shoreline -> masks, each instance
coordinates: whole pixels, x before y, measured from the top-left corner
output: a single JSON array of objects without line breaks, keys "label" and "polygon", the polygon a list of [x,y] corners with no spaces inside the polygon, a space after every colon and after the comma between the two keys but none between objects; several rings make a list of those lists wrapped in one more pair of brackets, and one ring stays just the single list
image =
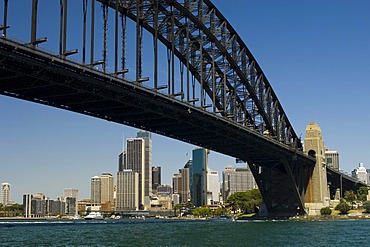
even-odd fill
[{"label": "shoreline", "polygon": [[370,214],[362,214],[364,215],[356,214],[349,214],[345,215],[317,215],[311,216],[305,215],[307,216],[302,216],[290,217],[289,220],[303,221],[324,220],[369,220],[370,218]]},{"label": "shoreline", "polygon": [[[349,214],[345,215],[309,215],[289,217],[274,218],[264,217],[249,216],[245,217],[235,217],[234,220],[237,221],[259,221],[264,220],[268,221],[273,220],[279,220],[302,221],[319,221],[328,220],[326,221],[335,220],[370,220],[370,214]],[[10,220],[13,221],[22,221],[29,220],[27,221],[48,220],[64,220],[69,221],[74,219],[69,218],[65,218],[43,217],[34,218],[18,217],[0,217],[0,221]],[[184,221],[188,220],[189,221],[205,221],[214,219],[218,218],[194,217],[169,217],[167,218],[157,218],[160,220],[167,220]]]}]

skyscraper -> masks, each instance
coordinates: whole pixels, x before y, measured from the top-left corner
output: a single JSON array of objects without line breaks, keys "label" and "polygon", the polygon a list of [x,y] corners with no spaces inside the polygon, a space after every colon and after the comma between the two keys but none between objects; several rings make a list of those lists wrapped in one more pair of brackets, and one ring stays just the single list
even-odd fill
[{"label": "skyscraper", "polygon": [[181,174],[174,174],[172,178],[173,188],[173,194],[176,194],[180,195],[182,191],[182,179]]},{"label": "skyscraper", "polygon": [[10,184],[5,182],[1,184],[1,201],[2,205],[7,206],[9,204],[10,198]]},{"label": "skyscraper", "polygon": [[139,210],[139,176],[137,172],[133,172],[130,168],[126,170],[120,171],[117,174],[116,198],[116,211],[121,211]]},{"label": "skyscraper", "polygon": [[102,173],[100,177],[100,184],[101,188],[100,190],[101,198],[100,202],[101,204],[110,203],[113,205],[114,201],[113,197],[114,193],[114,179],[112,174],[108,173]]},{"label": "skyscraper", "polygon": [[120,154],[119,155],[119,166],[118,171],[123,171],[125,166],[126,158],[126,152],[125,150]]},{"label": "skyscraper", "polygon": [[207,175],[206,175],[208,164],[208,158],[209,150],[202,148],[198,148],[193,150],[192,154],[193,158],[192,163],[192,189],[191,198],[194,206],[201,206],[206,205],[207,193]]},{"label": "skyscraper", "polygon": [[145,151],[144,173],[144,195],[147,199],[149,204],[149,197],[152,196],[152,144],[151,133],[146,131],[140,130],[137,134],[137,138],[141,138],[144,139]]},{"label": "skyscraper", "polygon": [[161,183],[161,167],[152,167],[152,190],[155,191],[157,190],[158,185],[162,184]]},{"label": "skyscraper", "polygon": [[190,169],[185,164],[185,167],[181,169],[180,168],[181,180],[181,190],[180,195],[181,203],[186,203],[191,200],[190,194]]},{"label": "skyscraper", "polygon": [[91,178],[91,202],[92,206],[99,206],[101,203],[101,181],[99,176],[95,176]]},{"label": "skyscraper", "polygon": [[144,209],[145,185],[145,143],[144,139],[140,138],[130,138],[126,140],[128,141],[127,142],[126,163],[124,168],[127,169],[131,170],[134,172],[138,173],[139,179],[139,204],[141,209]]}]

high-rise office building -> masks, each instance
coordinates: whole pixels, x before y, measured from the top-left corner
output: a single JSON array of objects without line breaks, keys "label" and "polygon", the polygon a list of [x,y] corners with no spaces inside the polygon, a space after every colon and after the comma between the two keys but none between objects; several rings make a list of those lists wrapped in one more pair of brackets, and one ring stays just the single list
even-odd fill
[{"label": "high-rise office building", "polygon": [[185,167],[181,169],[180,168],[181,180],[181,190],[180,195],[181,203],[186,203],[190,201],[191,199],[190,194],[190,170],[188,166],[187,168],[185,164]]},{"label": "high-rise office building", "polygon": [[217,171],[213,171],[209,169],[208,168],[207,175],[207,205],[218,204],[220,201],[220,185],[219,176]]},{"label": "high-rise office building", "polygon": [[144,209],[145,187],[145,140],[142,138],[128,138],[127,141],[126,159],[126,163],[124,168],[127,169],[131,170],[134,172],[138,173],[139,179],[139,204],[141,209]]},{"label": "high-rise office building", "polygon": [[1,184],[1,201],[2,205],[7,206],[9,204],[10,198],[10,184],[5,182]]},{"label": "high-rise office building", "polygon": [[102,173],[100,176],[100,186],[101,202],[101,206],[100,210],[103,212],[110,212],[115,209],[114,208],[114,179],[112,174],[108,173]]},{"label": "high-rise office building", "polygon": [[182,179],[181,174],[174,174],[172,178],[172,182],[173,194],[177,194],[180,195],[182,190]]},{"label": "high-rise office building", "polygon": [[65,188],[64,191],[64,195],[66,206],[66,214],[70,216],[76,216],[78,213],[78,189],[69,188]]},{"label": "high-rise office building", "polygon": [[130,169],[126,169],[128,170],[119,171],[117,174],[116,197],[116,211],[130,211],[139,209],[139,176],[137,172],[132,172],[134,171]]},{"label": "high-rise office building", "polygon": [[24,194],[23,197],[23,216],[27,218],[31,217],[31,209],[32,195],[30,194]]},{"label": "high-rise office building", "polygon": [[46,202],[45,200],[46,198],[44,193],[39,193],[32,195],[31,206],[31,217],[42,217],[46,215]]},{"label": "high-rise office building", "polygon": [[72,213],[71,216],[76,215],[77,211],[78,211],[76,207],[76,211],[73,215],[73,202],[70,201],[70,199],[68,199],[70,205],[67,206],[66,203],[63,198],[57,198],[57,200],[52,200],[48,198],[46,200],[46,214],[50,216],[61,215],[66,214],[66,209],[70,212]]},{"label": "high-rise office building", "polygon": [[359,163],[359,167],[353,170],[352,173],[352,177],[356,178],[357,179],[362,182],[367,184],[368,182],[368,178],[367,171],[363,164],[364,163]]},{"label": "high-rise office building", "polygon": [[159,184],[160,185],[161,183],[161,167],[152,167],[152,191],[156,191]]},{"label": "high-rise office building", "polygon": [[209,150],[202,148],[198,148],[193,150],[192,154],[193,158],[192,163],[192,183],[191,198],[194,206],[201,206],[206,205],[207,193],[207,180],[208,158]]},{"label": "high-rise office building", "polygon": [[100,203],[103,204],[107,204],[107,203],[113,206],[114,202],[113,195],[114,197],[114,179],[112,174],[108,173],[104,173],[100,175],[100,192],[101,196]]},{"label": "high-rise office building", "polygon": [[230,194],[229,182],[230,176],[231,173],[235,172],[235,169],[230,165],[226,167],[222,173],[222,196],[223,202],[225,202],[227,198]]},{"label": "high-rise office building", "polygon": [[64,191],[64,197],[69,197],[76,198],[78,201],[78,189],[70,188],[65,188]]},{"label": "high-rise office building", "polygon": [[126,157],[126,152],[125,150],[120,154],[119,155],[119,160],[118,158],[119,162],[118,171],[123,171],[125,167]]},{"label": "high-rise office building", "polygon": [[101,181],[99,176],[95,176],[91,178],[91,202],[92,206],[99,206],[101,203]]},{"label": "high-rise office building", "polygon": [[228,165],[223,172],[223,181],[222,185],[223,185],[222,191],[223,201],[227,201],[225,200],[231,195],[236,192],[243,192],[249,190],[251,190],[257,187],[255,180],[251,171],[247,165],[246,167],[234,168]]},{"label": "high-rise office building", "polygon": [[152,196],[152,142],[151,133],[147,131],[140,130],[137,134],[137,138],[141,138],[144,139],[145,150],[144,152],[145,156],[144,169],[144,195],[149,204],[150,204],[150,202],[149,197]]},{"label": "high-rise office building", "polygon": [[65,200],[65,211],[66,215],[71,216],[76,216],[78,213],[78,203],[76,198],[72,197],[66,197]]},{"label": "high-rise office building", "polygon": [[332,151],[328,150],[328,147],[325,147],[325,151],[326,165],[331,168],[337,171],[339,171],[339,152],[337,151]]}]

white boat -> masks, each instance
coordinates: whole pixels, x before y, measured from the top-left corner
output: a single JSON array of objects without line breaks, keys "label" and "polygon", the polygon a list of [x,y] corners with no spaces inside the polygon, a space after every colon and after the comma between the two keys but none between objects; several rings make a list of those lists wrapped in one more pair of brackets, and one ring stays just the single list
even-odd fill
[{"label": "white boat", "polygon": [[92,212],[90,213],[88,214],[90,215],[85,216],[84,219],[87,220],[102,220],[104,219],[100,212]]}]

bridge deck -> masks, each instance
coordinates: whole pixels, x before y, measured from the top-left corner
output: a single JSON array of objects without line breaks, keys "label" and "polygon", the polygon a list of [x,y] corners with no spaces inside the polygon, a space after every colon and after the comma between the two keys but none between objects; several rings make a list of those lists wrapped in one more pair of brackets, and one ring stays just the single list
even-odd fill
[{"label": "bridge deck", "polygon": [[295,153],[296,161],[314,165],[314,160],[306,156],[302,152],[281,143],[267,136],[263,136],[251,128],[243,127],[224,118],[200,109],[192,105],[144,87],[141,84],[106,74],[90,68],[28,46],[9,40],[0,39],[0,93],[5,95],[39,103],[104,119],[110,121],[148,130],[160,134],[245,160],[251,160],[256,163],[273,165],[280,161],[281,157],[290,157]]}]

